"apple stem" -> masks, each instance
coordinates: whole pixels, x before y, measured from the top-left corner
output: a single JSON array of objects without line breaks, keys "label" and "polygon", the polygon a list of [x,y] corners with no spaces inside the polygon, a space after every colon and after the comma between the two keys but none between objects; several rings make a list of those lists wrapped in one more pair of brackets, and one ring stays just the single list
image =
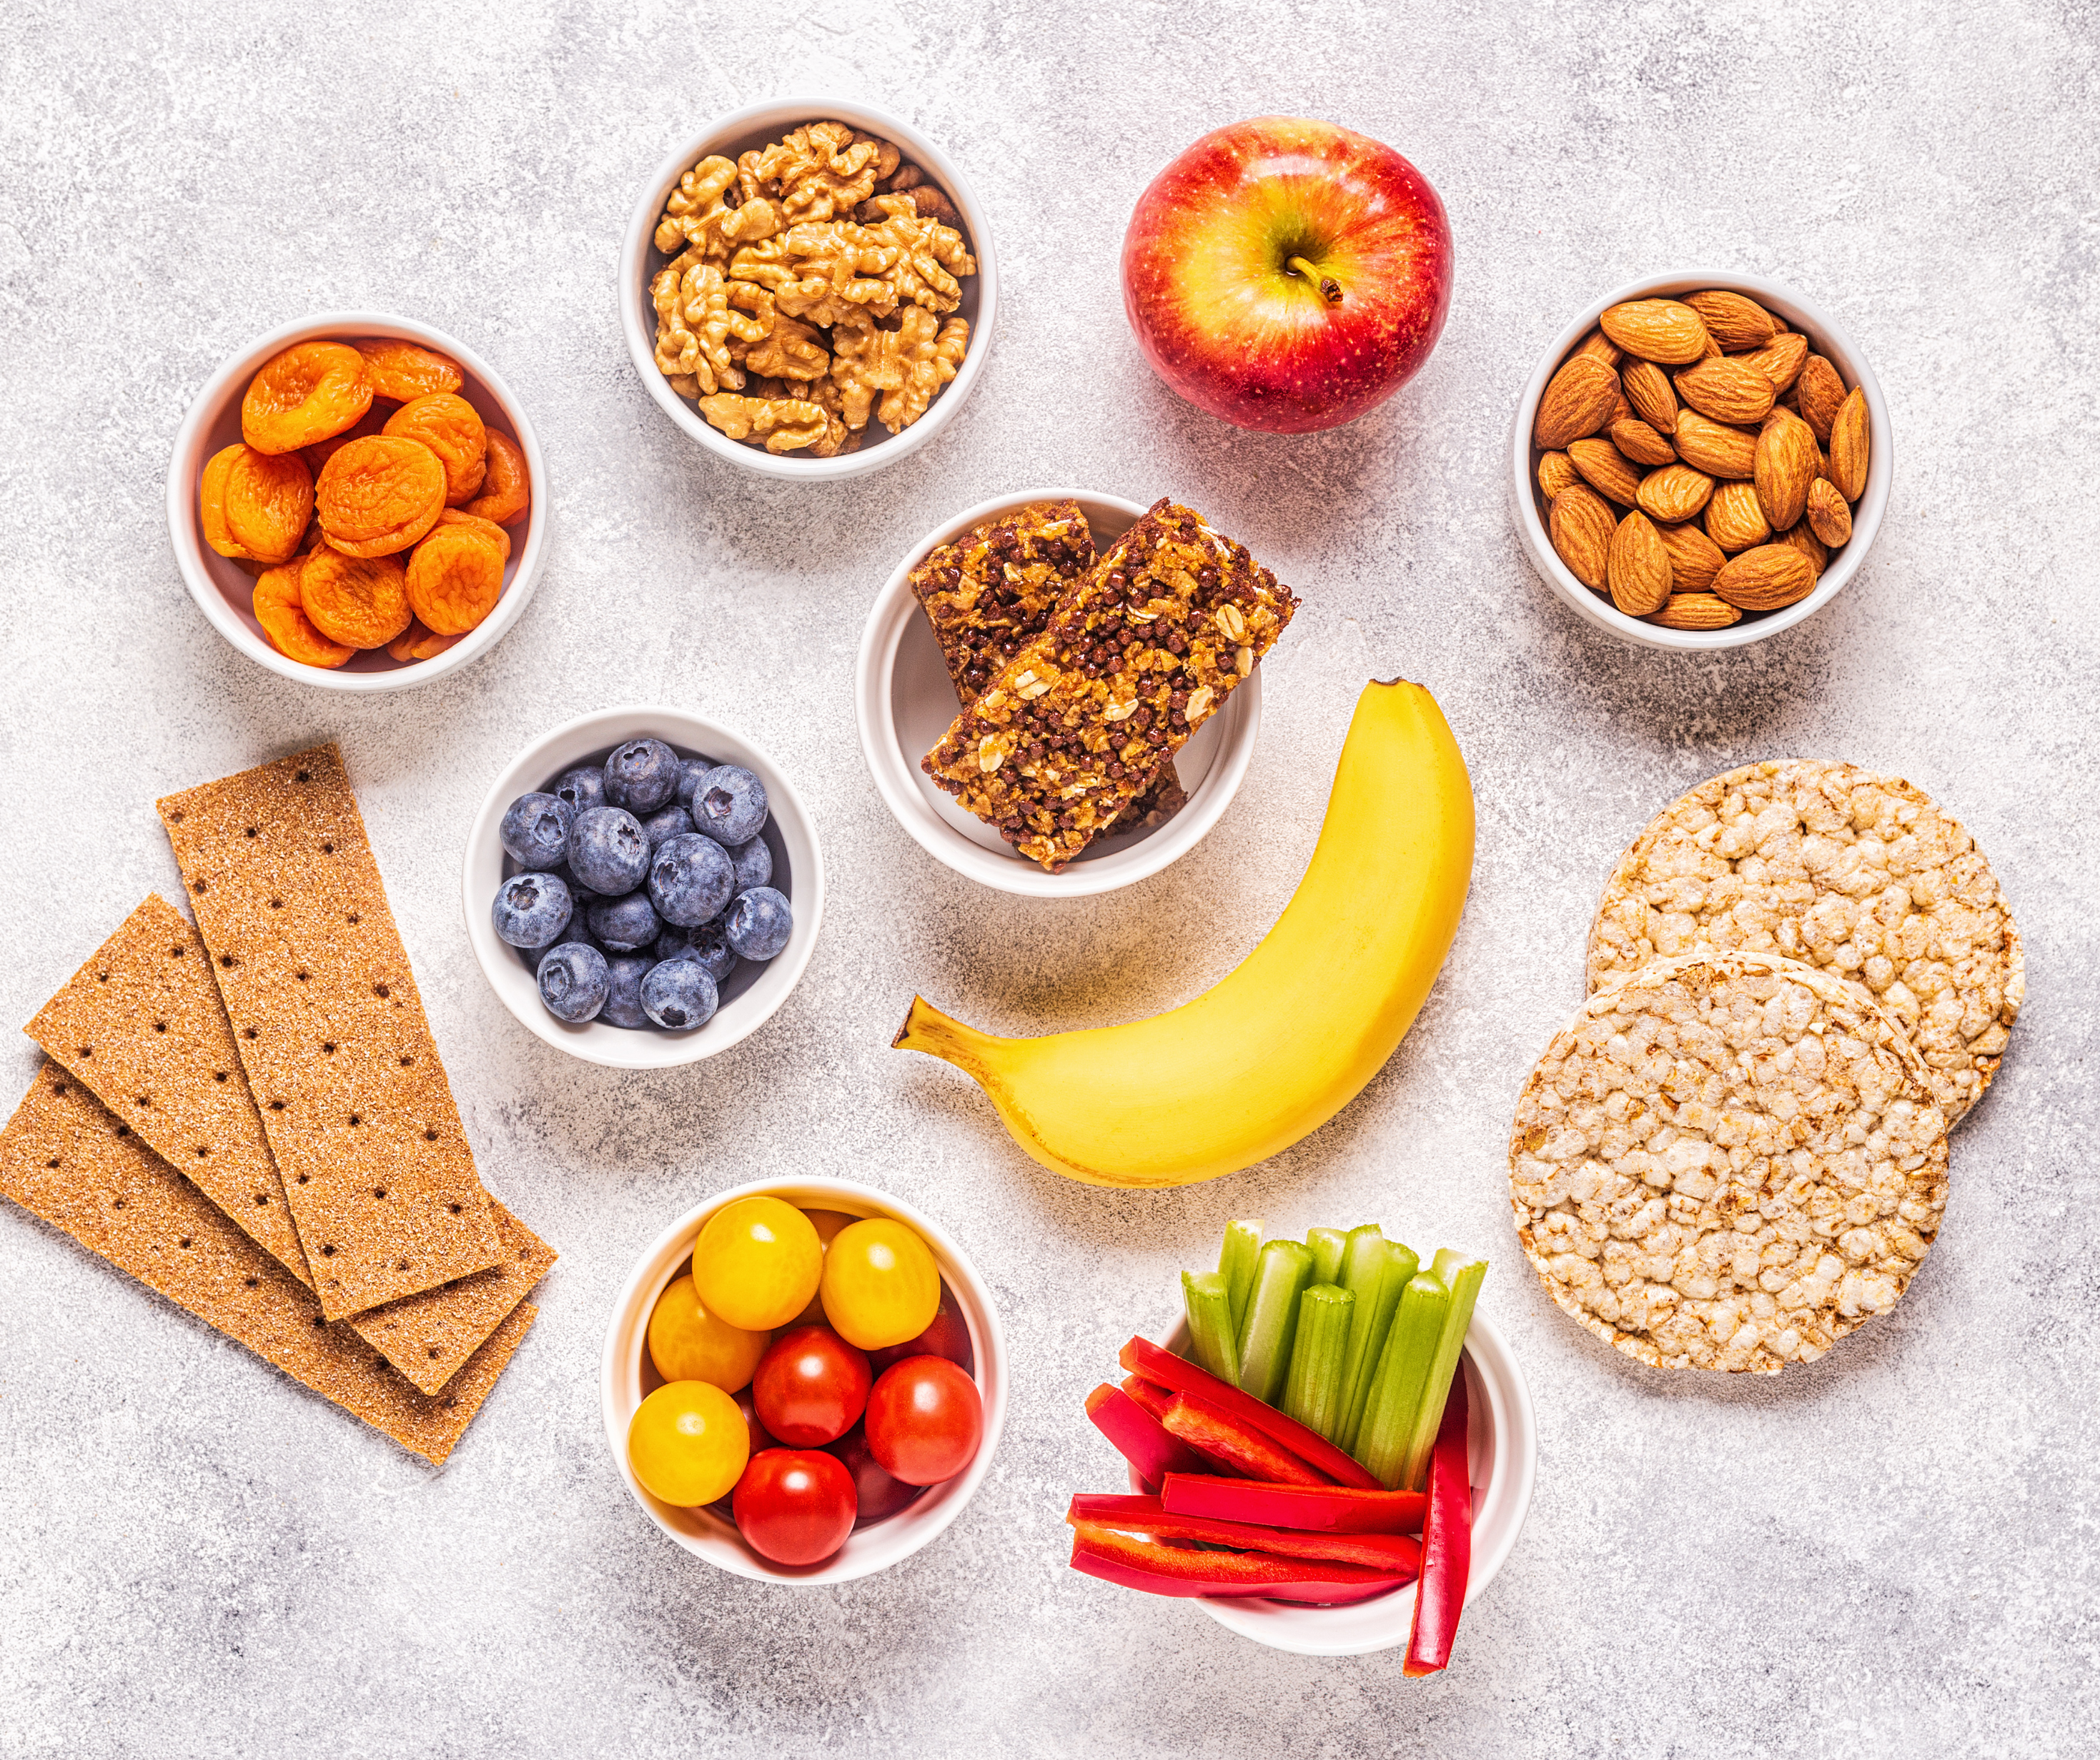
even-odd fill
[{"label": "apple stem", "polygon": [[1294,256],[1288,259],[1286,266],[1289,271],[1303,277],[1317,286],[1321,296],[1330,304],[1339,304],[1343,298],[1343,291],[1338,282],[1331,277],[1321,276],[1315,267],[1302,257]]}]

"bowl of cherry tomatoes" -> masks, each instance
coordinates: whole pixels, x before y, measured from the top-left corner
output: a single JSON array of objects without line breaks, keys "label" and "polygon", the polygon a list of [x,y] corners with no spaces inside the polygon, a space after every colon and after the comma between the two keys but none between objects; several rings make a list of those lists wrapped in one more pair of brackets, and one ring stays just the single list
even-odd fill
[{"label": "bowl of cherry tomatoes", "polygon": [[636,1503],[676,1543],[722,1569],[754,1580],[800,1584],[845,1582],[883,1569],[930,1543],[955,1519],[983,1479],[1003,1428],[1008,1378],[1004,1343],[988,1290],[955,1241],[922,1212],[873,1188],[845,1181],[756,1181],[716,1195],[677,1219],[646,1250],[620,1293],[607,1330],[602,1371],[602,1406],[614,1462]]}]

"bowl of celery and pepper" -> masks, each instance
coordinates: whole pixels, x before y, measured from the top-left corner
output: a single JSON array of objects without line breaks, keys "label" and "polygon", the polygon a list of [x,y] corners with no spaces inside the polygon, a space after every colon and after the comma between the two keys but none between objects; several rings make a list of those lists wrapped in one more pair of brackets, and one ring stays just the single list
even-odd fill
[{"label": "bowl of celery and pepper", "polygon": [[1097,1388],[1087,1401],[1089,1417],[1126,1459],[1133,1495],[1075,1497],[1069,1510],[1075,1569],[1129,1587],[1191,1599],[1219,1622],[1273,1647],[1308,1654],[1356,1654],[1406,1644],[1405,1673],[1430,1674],[1447,1665],[1462,1608],[1484,1590],[1511,1550],[1530,1500],[1535,1448],[1532,1410],[1520,1372],[1493,1325],[1473,1309],[1487,1265],[1447,1248],[1427,1263],[1374,1225],[1264,1243],[1259,1221],[1229,1224],[1216,1272],[1184,1273],[1185,1321],[1162,1344],[1134,1337],[1121,1353],[1125,1379]]}]

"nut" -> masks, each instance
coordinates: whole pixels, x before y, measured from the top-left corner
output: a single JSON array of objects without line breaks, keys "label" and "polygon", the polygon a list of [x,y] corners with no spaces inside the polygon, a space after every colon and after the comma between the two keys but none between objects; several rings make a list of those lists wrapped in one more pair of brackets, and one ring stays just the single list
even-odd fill
[{"label": "nut", "polygon": [[1718,423],[1746,425],[1761,421],[1771,408],[1776,392],[1770,380],[1754,367],[1724,356],[1702,361],[1674,376],[1677,394],[1696,411]]},{"label": "nut", "polygon": [[1612,443],[1626,457],[1636,463],[1655,467],[1676,461],[1675,448],[1653,426],[1635,416],[1613,422],[1610,430]]},{"label": "nut", "polygon": [[1708,537],[1723,552],[1732,553],[1766,543],[1771,533],[1753,485],[1738,481],[1718,484],[1706,506],[1705,521]]},{"label": "nut", "polygon": [[1805,520],[1777,536],[1776,542],[1785,544],[1798,551],[1807,558],[1813,571],[1819,579],[1827,566],[1829,552]]},{"label": "nut", "polygon": [[1701,358],[1707,351],[1709,335],[1697,312],[1688,305],[1670,299],[1649,299],[1622,303],[1608,309],[1600,315],[1599,326],[1606,337],[1629,354],[1662,365],[1688,364]]},{"label": "nut", "polygon": [[1868,412],[1862,389],[1855,387],[1846,396],[1832,420],[1829,437],[1829,479],[1847,503],[1858,501],[1866,486],[1869,459]]},{"label": "nut", "polygon": [[1626,363],[1621,376],[1625,392],[1637,415],[1664,436],[1674,432],[1679,406],[1667,374],[1652,363],[1637,360]]},{"label": "nut", "polygon": [[1820,443],[1828,446],[1833,421],[1846,394],[1843,382],[1829,360],[1812,353],[1804,361],[1798,381],[1800,412]]},{"label": "nut", "polygon": [[1608,548],[1608,583],[1611,597],[1617,609],[1629,615],[1640,618],[1660,608],[1670,596],[1674,576],[1670,557],[1652,523],[1643,514],[1636,511],[1624,517],[1612,534]]},{"label": "nut", "polygon": [[1586,438],[1572,442],[1567,449],[1568,458],[1577,471],[1599,493],[1626,507],[1635,505],[1640,479],[1639,473],[1609,440]]},{"label": "nut", "polygon": [[1718,423],[1689,408],[1680,411],[1674,438],[1681,458],[1686,464],[1716,477],[1749,479],[1754,476],[1755,437],[1740,429]]},{"label": "nut", "polygon": [[1741,620],[1742,612],[1710,592],[1674,593],[1661,609],[1649,615],[1647,621],[1662,627],[1689,631],[1710,631],[1727,627]]},{"label": "nut", "polygon": [[1577,345],[1573,353],[1577,355],[1588,356],[1601,360],[1606,366],[1616,368],[1619,367],[1623,358],[1622,352],[1597,329],[1593,329]]},{"label": "nut", "polygon": [[1794,385],[1808,355],[1807,337],[1798,332],[1780,332],[1764,346],[1737,357],[1744,363],[1762,373],[1772,383],[1776,394],[1784,395]]},{"label": "nut", "polygon": [[1550,502],[1564,488],[1581,479],[1565,451],[1551,451],[1542,455],[1538,469],[1538,481],[1541,491]]},{"label": "nut", "polygon": [[1578,483],[1564,489],[1552,502],[1548,527],[1554,548],[1575,577],[1592,591],[1604,592],[1607,585],[1608,548],[1617,523],[1609,505],[1587,485]]},{"label": "nut", "polygon": [[1815,538],[1830,548],[1840,547],[1848,541],[1852,527],[1851,508],[1837,486],[1820,477],[1810,483],[1805,499],[1806,519]]},{"label": "nut", "polygon": [[1775,530],[1786,530],[1800,522],[1811,484],[1817,480],[1819,452],[1812,433],[1798,416],[1782,410],[1774,410],[1756,441],[1754,479],[1757,497],[1768,524]]},{"label": "nut", "polygon": [[1707,592],[1715,575],[1727,557],[1696,524],[1659,526],[1657,535],[1670,560],[1674,592],[1679,595]]},{"label": "nut", "polygon": [[1564,450],[1572,441],[1595,433],[1610,420],[1619,394],[1618,376],[1611,367],[1590,355],[1577,354],[1565,362],[1549,382],[1540,400],[1533,433],[1534,442],[1544,450]]},{"label": "nut", "polygon": [[1770,610],[1791,605],[1808,596],[1814,589],[1817,576],[1807,557],[1793,548],[1782,543],[1765,543],[1732,557],[1716,574],[1712,588],[1714,593],[1742,610]]},{"label": "nut", "polygon": [[1638,506],[1661,524],[1676,524],[1694,518],[1706,504],[1714,488],[1714,478],[1686,464],[1680,464],[1662,467],[1643,479],[1637,494]]},{"label": "nut", "polygon": [[1714,290],[1685,295],[1683,302],[1699,315],[1708,332],[1724,354],[1759,349],[1770,341],[1779,327],[1767,310],[1746,297],[1729,290]]}]

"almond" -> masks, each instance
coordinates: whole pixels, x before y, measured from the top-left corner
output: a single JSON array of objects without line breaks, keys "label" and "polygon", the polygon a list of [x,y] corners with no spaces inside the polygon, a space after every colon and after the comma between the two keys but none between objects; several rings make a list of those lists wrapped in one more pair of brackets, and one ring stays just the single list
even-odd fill
[{"label": "almond", "polygon": [[1684,295],[1683,302],[1698,314],[1710,334],[1723,351],[1730,353],[1762,347],[1771,340],[1780,328],[1769,312],[1745,296],[1727,290],[1714,290]]},{"label": "almond", "polygon": [[1652,362],[1639,360],[1627,362],[1621,373],[1624,391],[1637,415],[1662,435],[1674,433],[1679,407],[1667,375]]},{"label": "almond", "polygon": [[1755,437],[1740,429],[1718,423],[1688,408],[1680,411],[1673,438],[1682,460],[1696,469],[1713,477],[1745,479],[1754,477]]},{"label": "almond", "polygon": [[1749,549],[1731,559],[1714,577],[1713,592],[1743,610],[1770,610],[1795,603],[1814,590],[1816,577],[1807,557],[1784,543],[1767,543]]},{"label": "almond", "polygon": [[1673,579],[1672,563],[1655,527],[1645,516],[1637,512],[1626,514],[1614,530],[1608,548],[1608,583],[1612,601],[1619,610],[1630,616],[1641,617],[1659,608],[1670,595]]},{"label": "almond", "polygon": [[1688,364],[1705,354],[1709,338],[1705,325],[1692,307],[1671,299],[1648,299],[1622,303],[1608,309],[1600,315],[1599,324],[1605,336],[1631,355],[1663,364]]},{"label": "almond", "polygon": [[1640,477],[1630,462],[1609,440],[1585,438],[1571,442],[1566,450],[1571,463],[1584,480],[1604,496],[1629,508],[1636,504]]},{"label": "almond", "polygon": [[1599,359],[1579,354],[1567,360],[1553,376],[1541,397],[1534,426],[1534,442],[1543,450],[1563,449],[1573,440],[1598,433],[1611,418],[1620,391],[1617,374]]},{"label": "almond", "polygon": [[1848,542],[1852,524],[1851,508],[1833,484],[1820,477],[1811,482],[1805,499],[1807,522],[1818,540],[1833,549]]},{"label": "almond", "polygon": [[1622,384],[1620,392],[1616,400],[1608,427],[1619,421],[1634,418],[1635,412],[1624,394]]},{"label": "almond", "polygon": [[1775,410],[1758,438],[1755,446],[1754,481],[1756,494],[1765,518],[1772,530],[1784,531],[1798,524],[1802,519],[1811,483],[1815,481],[1820,455],[1814,437],[1804,421],[1789,412]]},{"label": "almond", "polygon": [[1609,431],[1612,444],[1629,459],[1639,464],[1657,466],[1676,461],[1676,453],[1670,442],[1645,420],[1630,418],[1613,422]]},{"label": "almond", "polygon": [[1608,367],[1617,368],[1623,359],[1621,351],[1598,330],[1593,329],[1577,345],[1573,353],[1598,359]]},{"label": "almond", "polygon": [[1727,558],[1696,523],[1658,527],[1658,536],[1671,561],[1674,591],[1679,594],[1707,592],[1715,574]]},{"label": "almond", "polygon": [[1548,524],[1554,549],[1576,578],[1593,591],[1603,592],[1607,584],[1608,548],[1617,523],[1611,508],[1603,499],[1584,484],[1576,483],[1563,490],[1553,500]]},{"label": "almond", "polygon": [[1783,395],[1793,387],[1808,355],[1807,337],[1798,332],[1780,332],[1764,347],[1736,356],[1743,363],[1759,372],[1772,383],[1776,392]]},{"label": "almond", "polygon": [[1570,485],[1580,479],[1566,453],[1555,451],[1544,453],[1540,458],[1538,471],[1539,489],[1549,502]]},{"label": "almond", "polygon": [[1847,395],[1832,420],[1829,445],[1829,479],[1847,502],[1856,502],[1864,492],[1868,476],[1869,453],[1868,413],[1863,390],[1855,387]]},{"label": "almond", "polygon": [[1776,541],[1794,548],[1807,557],[1815,574],[1819,579],[1828,565],[1829,551],[1805,520],[1780,535]]},{"label": "almond", "polygon": [[1658,522],[1670,526],[1694,518],[1706,504],[1715,486],[1713,478],[1681,463],[1661,468],[1642,479],[1636,498],[1639,507]]},{"label": "almond", "polygon": [[1821,443],[1828,446],[1832,423],[1846,396],[1846,388],[1832,363],[1820,355],[1811,354],[1805,360],[1798,381],[1800,412]]},{"label": "almond", "polygon": [[1749,425],[1761,421],[1771,408],[1776,392],[1765,375],[1739,361],[1723,357],[1702,361],[1674,376],[1675,392],[1690,407],[1718,423]]},{"label": "almond", "polygon": [[1650,614],[1646,620],[1659,627],[1688,631],[1710,631],[1725,628],[1740,620],[1741,612],[1710,592],[1701,592],[1674,594],[1660,609]]},{"label": "almond", "polygon": [[1746,482],[1733,481],[1718,484],[1705,508],[1705,522],[1708,536],[1723,551],[1732,554],[1767,543],[1772,532],[1763,515],[1754,486]]}]

